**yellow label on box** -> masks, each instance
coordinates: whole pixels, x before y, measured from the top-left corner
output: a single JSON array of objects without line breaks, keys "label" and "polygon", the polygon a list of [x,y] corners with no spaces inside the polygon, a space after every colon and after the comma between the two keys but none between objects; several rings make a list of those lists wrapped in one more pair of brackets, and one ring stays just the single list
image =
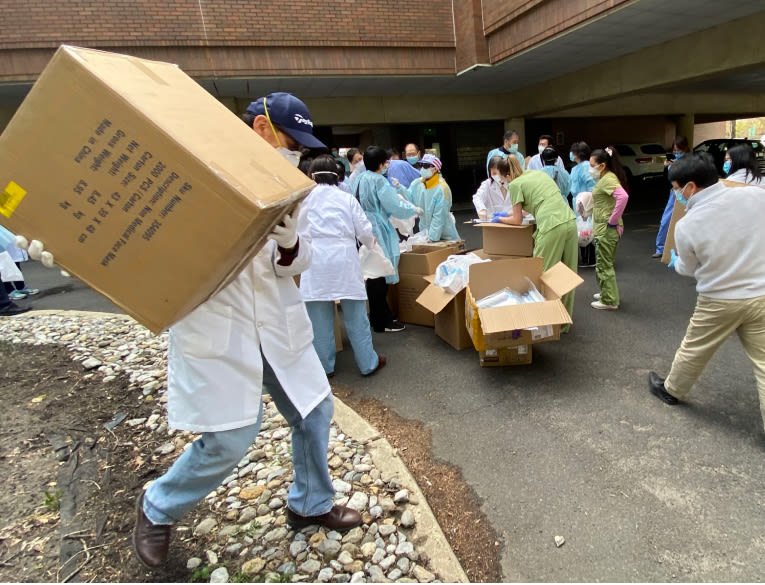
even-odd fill
[{"label": "yellow label on box", "polygon": [[13,213],[27,193],[27,191],[11,180],[0,195],[0,213],[8,219]]}]

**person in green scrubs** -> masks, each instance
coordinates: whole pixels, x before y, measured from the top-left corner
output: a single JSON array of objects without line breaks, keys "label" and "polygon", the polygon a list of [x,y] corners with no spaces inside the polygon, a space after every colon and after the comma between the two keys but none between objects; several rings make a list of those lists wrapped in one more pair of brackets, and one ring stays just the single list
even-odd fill
[{"label": "person in green scrubs", "polygon": [[623,223],[622,216],[629,198],[626,188],[627,183],[626,174],[620,162],[618,153],[613,146],[591,152],[589,173],[597,182],[592,190],[593,206],[593,232],[596,249],[596,276],[601,292],[595,295],[591,307],[600,310],[618,310],[620,301],[614,266],[617,246],[623,232]]},{"label": "person in green scrubs", "polygon": [[[542,171],[536,170],[523,171],[514,157],[509,157],[499,162],[497,168],[502,178],[508,185],[508,189],[513,206],[512,215],[499,218],[500,222],[509,225],[522,225],[524,212],[532,214],[536,221],[533,256],[543,258],[543,271],[548,269],[561,261],[573,271],[577,272],[579,249],[575,215],[564,199],[555,181]],[[574,290],[562,296],[562,301],[570,316],[573,316]],[[561,328],[561,332],[567,332],[571,325],[566,325]]]}]

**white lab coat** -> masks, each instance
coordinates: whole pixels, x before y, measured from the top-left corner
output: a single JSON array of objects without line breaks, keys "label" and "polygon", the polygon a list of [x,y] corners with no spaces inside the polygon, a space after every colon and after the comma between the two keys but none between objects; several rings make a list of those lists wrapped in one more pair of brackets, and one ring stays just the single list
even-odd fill
[{"label": "white lab coat", "polygon": [[168,416],[171,427],[196,432],[213,432],[235,429],[257,422],[260,406],[263,368],[261,349],[295,408],[304,417],[329,394],[331,390],[313,345],[312,326],[293,278],[310,264],[311,252],[310,237],[300,237],[299,254],[290,266],[278,266],[279,253],[275,242],[270,240],[234,281],[170,328],[168,359]]},{"label": "white lab coat", "polygon": [[512,203],[508,190],[503,194],[500,185],[490,177],[482,182],[472,199],[477,212],[486,210],[490,217],[494,211],[507,211],[512,208]]},{"label": "white lab coat", "polygon": [[748,184],[754,186],[765,188],[765,182],[758,178],[756,178],[750,174],[747,173],[747,169],[739,169],[726,177],[726,180],[736,182]]},{"label": "white lab coat", "polygon": [[319,184],[301,204],[298,220],[298,229],[301,235],[308,234],[312,243],[311,266],[301,274],[300,292],[304,301],[331,301],[343,299],[366,300],[367,296],[356,244],[357,239],[371,249],[374,242],[372,226],[356,198],[334,186]]}]

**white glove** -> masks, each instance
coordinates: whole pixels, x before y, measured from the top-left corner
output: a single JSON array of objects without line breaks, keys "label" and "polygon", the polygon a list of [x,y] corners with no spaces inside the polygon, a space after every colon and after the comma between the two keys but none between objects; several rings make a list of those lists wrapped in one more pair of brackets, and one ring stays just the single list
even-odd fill
[{"label": "white glove", "polygon": [[278,225],[274,227],[273,231],[269,234],[268,238],[275,241],[279,247],[284,249],[289,250],[295,247],[298,239],[296,222],[290,214],[283,216],[282,223],[284,225]]},{"label": "white glove", "polygon": [[478,217],[483,220],[487,219],[488,214],[486,210],[480,210],[482,211],[478,211]]},{"label": "white glove", "polygon": [[400,181],[396,178],[395,177],[391,179],[391,185],[395,188],[401,187],[400,186]]},{"label": "white glove", "polygon": [[[48,268],[52,268],[55,266],[53,254],[45,250],[41,241],[37,240],[32,240],[30,243],[27,238],[22,235],[15,235],[15,245],[19,248],[28,251],[30,258],[41,261],[42,265]],[[70,275],[67,271],[61,270],[62,276],[69,277]]]},{"label": "white glove", "polygon": [[422,216],[424,215],[424,211],[423,209],[419,207],[415,207],[414,209],[417,216]]}]

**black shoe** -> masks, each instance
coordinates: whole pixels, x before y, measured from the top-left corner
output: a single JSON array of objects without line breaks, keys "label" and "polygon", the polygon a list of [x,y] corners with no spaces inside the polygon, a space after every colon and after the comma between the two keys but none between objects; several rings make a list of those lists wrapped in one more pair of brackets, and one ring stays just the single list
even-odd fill
[{"label": "black shoe", "polygon": [[667,404],[672,405],[678,404],[679,400],[666,391],[664,384],[664,379],[660,377],[654,372],[650,371],[649,374],[649,386],[652,393]]},{"label": "black shoe", "polygon": [[30,310],[30,307],[22,307],[18,305],[11,301],[10,304],[4,307],[0,308],[0,316],[11,316],[21,314],[26,312]]},{"label": "black shoe", "polygon": [[385,332],[397,332],[405,330],[405,325],[396,320],[392,320],[385,328]]},{"label": "black shoe", "polygon": [[137,517],[132,539],[134,552],[142,565],[149,569],[153,569],[162,565],[167,561],[169,550],[171,531],[171,525],[155,525],[148,519],[143,511],[143,493],[137,500],[136,509]]}]

